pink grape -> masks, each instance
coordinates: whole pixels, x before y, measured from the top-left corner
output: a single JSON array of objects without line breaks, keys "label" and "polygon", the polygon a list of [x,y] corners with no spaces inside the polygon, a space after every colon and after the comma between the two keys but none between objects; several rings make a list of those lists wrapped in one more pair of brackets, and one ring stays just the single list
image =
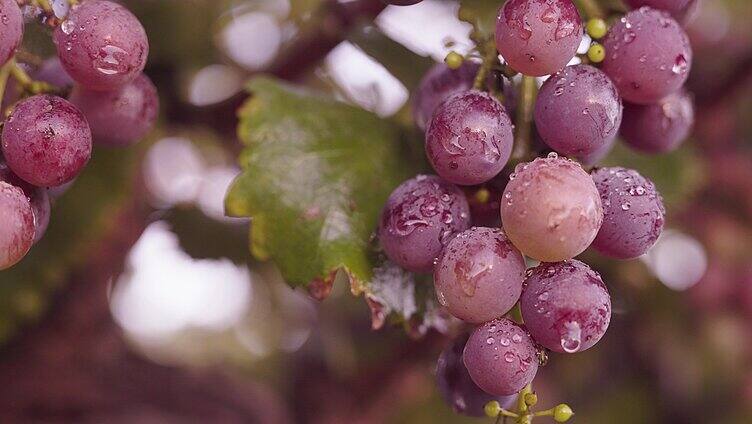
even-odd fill
[{"label": "pink grape", "polygon": [[670,13],[673,17],[681,22],[690,16],[694,11],[698,4],[698,0],[626,0],[626,3],[631,7],[636,9],[645,6],[651,7],[657,9],[663,10]]},{"label": "pink grape", "polygon": [[547,158],[536,158],[533,162],[519,164],[510,178],[501,201],[501,215],[503,228],[513,244],[526,255],[541,261],[554,262],[572,258],[583,252],[593,241],[601,225],[603,218],[603,211],[600,196],[591,177],[575,162],[552,153]]},{"label": "pink grape", "polygon": [[446,307],[449,312],[456,317],[470,323],[482,323],[502,316],[512,308],[518,300],[521,292],[525,269],[525,262],[520,252],[514,247],[501,229],[495,228],[474,227],[459,234],[448,243],[434,269],[434,283],[439,302]]},{"label": "pink grape", "polygon": [[642,255],[655,244],[663,229],[665,210],[662,199],[653,182],[631,169],[615,167],[598,169],[591,174],[600,193],[604,210],[604,221],[593,243],[593,248],[605,255],[619,259],[631,259]]},{"label": "pink grape", "polygon": [[57,186],[72,180],[79,174],[90,158],[92,149],[91,132],[85,119],[79,110],[69,102],[59,97],[48,95],[36,95],[18,103],[6,121],[2,134],[2,150],[7,163],[13,172],[26,182],[41,187]]},{"label": "pink grape", "polygon": [[512,123],[503,105],[488,93],[473,90],[455,94],[444,101],[436,108],[427,130],[425,148],[428,159],[439,176],[452,183],[463,185],[479,184],[489,180],[502,171],[510,156],[513,143]]},{"label": "pink grape", "polygon": [[89,123],[95,143],[110,146],[125,146],[140,140],[153,128],[158,114],[159,106],[159,100],[156,89],[148,77],[142,74],[133,81],[115,90],[106,92],[89,90],[83,87],[76,87],[71,94],[69,100],[81,110]]},{"label": "pink grape", "polygon": [[420,175],[403,183],[392,192],[382,212],[378,233],[381,245],[389,259],[406,269],[413,272],[427,273],[432,271],[434,262],[452,236],[468,228],[470,217],[468,204],[461,190],[455,186],[442,180],[436,176]]},{"label": "pink grape", "polygon": [[563,262],[551,263],[543,263],[529,271],[520,301],[521,313],[529,333],[538,344],[552,351],[566,353],[580,352],[589,349],[599,341],[605,333],[609,325],[611,316],[611,303],[609,293],[599,274],[582,262],[575,260],[568,260]]},{"label": "pink grape", "polygon": [[21,189],[29,200],[34,217],[35,228],[35,232],[34,244],[42,238],[46,231],[49,224],[51,209],[50,197],[48,193],[47,189],[34,186],[22,180],[13,173],[0,156],[0,181],[5,182]]},{"label": "pink grape", "polygon": [[463,355],[463,361],[472,379],[481,389],[490,394],[500,396],[512,395],[518,392],[534,379],[538,369],[537,351],[532,339],[524,329],[506,317],[490,321],[476,328],[472,333],[466,344]]},{"label": "pink grape", "polygon": [[606,50],[606,56],[601,68],[611,79],[617,87],[621,96],[629,102],[641,104],[653,103],[681,88],[689,75],[693,55],[689,40],[685,32],[673,18],[665,12],[644,7],[628,13],[610,29],[603,43]]},{"label": "pink grape", "polygon": [[502,7],[497,18],[495,37],[497,49],[512,68],[526,75],[541,76],[553,73],[563,68],[574,57],[583,35],[581,17],[571,0],[509,0]]},{"label": "pink grape", "polygon": [[536,127],[540,136],[546,144],[559,153],[568,156],[573,156],[581,159],[596,155],[606,149],[616,137],[622,118],[622,103],[616,88],[607,76],[598,69],[588,65],[575,65],[567,67],[550,77],[541,87],[536,101],[534,114]]},{"label": "pink grape", "polygon": [[133,80],[141,73],[145,66],[149,50],[149,44],[145,30],[136,17],[124,7],[116,3],[102,0],[87,0],[72,8],[67,18],[54,30],[53,39],[57,48],[58,55],[64,67],[70,76],[81,85],[90,89],[103,90],[111,90],[124,85]]},{"label": "pink grape", "polygon": [[624,123],[621,134],[627,145],[639,151],[652,154],[669,152],[675,150],[690,134],[694,121],[694,107],[692,97],[688,92],[682,90],[673,93],[653,104],[646,105],[626,104],[624,112]]},{"label": "pink grape", "polygon": [[34,215],[29,201],[22,189],[0,180],[0,270],[4,270],[18,263],[28,252],[34,241]]},{"label": "pink grape", "polygon": [[451,95],[471,89],[480,64],[470,61],[465,61],[458,69],[453,70],[443,63],[434,65],[423,77],[414,94],[412,105],[413,116],[416,124],[421,130],[425,130],[437,106]]},{"label": "pink grape", "polygon": [[23,36],[24,24],[23,17],[20,8],[15,0],[0,0],[0,66],[4,65],[15,53],[16,49],[20,44]]},{"label": "pink grape", "polygon": [[497,400],[503,408],[511,408],[516,400],[516,396],[493,396],[480,389],[472,380],[462,359],[463,352],[469,335],[465,334],[458,337],[453,343],[443,350],[438,360],[436,372],[437,386],[446,403],[450,405],[455,412],[469,416],[478,417],[484,416],[484,407],[487,402]]},{"label": "pink grape", "polygon": [[34,73],[34,78],[37,80],[46,82],[60,88],[69,87],[74,85],[74,81],[68,74],[63,67],[58,57],[52,57],[45,60],[39,68]]}]

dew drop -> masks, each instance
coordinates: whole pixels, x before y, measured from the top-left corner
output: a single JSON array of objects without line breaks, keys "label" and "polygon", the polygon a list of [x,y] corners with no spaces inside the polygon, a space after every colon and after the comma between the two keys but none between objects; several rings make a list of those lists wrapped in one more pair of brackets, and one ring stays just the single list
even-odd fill
[{"label": "dew drop", "polygon": [[561,345],[564,351],[568,353],[572,353],[576,352],[580,349],[581,345],[581,328],[578,322],[574,321],[569,321],[564,324],[564,331],[561,338]]}]

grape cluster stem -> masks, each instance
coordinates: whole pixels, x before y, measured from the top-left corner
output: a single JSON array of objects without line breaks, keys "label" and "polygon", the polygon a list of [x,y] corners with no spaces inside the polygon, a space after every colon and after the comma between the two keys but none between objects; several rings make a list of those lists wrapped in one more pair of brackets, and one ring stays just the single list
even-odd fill
[{"label": "grape cluster stem", "polygon": [[586,19],[597,18],[605,19],[607,16],[606,12],[597,0],[578,0],[577,2],[582,10],[584,15]]},{"label": "grape cluster stem", "polygon": [[529,158],[531,151],[531,146],[533,114],[538,87],[535,77],[523,76],[520,83],[519,94],[519,102],[517,108],[517,112],[515,126],[515,143],[511,158],[514,164],[525,161]]}]

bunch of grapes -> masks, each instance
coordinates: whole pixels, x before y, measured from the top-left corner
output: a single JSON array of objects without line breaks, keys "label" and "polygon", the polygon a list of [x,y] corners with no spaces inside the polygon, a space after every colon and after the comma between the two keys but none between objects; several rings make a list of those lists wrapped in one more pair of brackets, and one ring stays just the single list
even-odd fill
[{"label": "bunch of grapes", "polygon": [[[154,125],[159,107],[157,92],[149,78],[142,73],[147,60],[149,47],[145,30],[135,16],[118,3],[102,0],[69,1],[66,16],[57,17],[47,1],[0,0],[0,97],[3,101],[3,112],[0,164],[0,270],[8,268],[19,262],[45,233],[50,218],[51,194],[60,194],[81,173],[91,156],[93,142],[107,146],[125,146],[140,140]],[[23,55],[17,54],[23,37],[25,23],[24,16],[33,16],[51,28],[53,40],[57,50],[57,57],[48,59],[30,76],[25,65],[19,62]],[[18,89],[11,93],[11,85]]]},{"label": "bunch of grapes", "polygon": [[[464,57],[454,52],[426,75],[413,99],[416,125],[425,130],[425,153],[437,176],[420,175],[403,183],[392,193],[382,213],[378,234],[385,256],[408,271],[433,274],[437,300],[455,317],[476,327],[442,354],[438,369],[438,382],[448,402],[459,412],[481,416],[488,400],[486,414],[517,416],[521,422],[530,422],[535,396],[528,388],[549,352],[571,354],[592,348],[606,333],[612,314],[609,291],[597,271],[575,258],[589,247],[608,257],[623,260],[640,257],[656,242],[664,226],[665,207],[652,181],[634,170],[620,167],[594,167],[614,146],[618,133],[627,145],[641,152],[660,153],[674,150],[687,136],[693,121],[692,97],[682,89],[692,64],[692,49],[680,23],[695,1],[679,0],[629,0],[636,9],[608,21],[600,14],[584,21],[572,0],[507,0],[498,13],[494,36],[486,40],[473,31],[477,54]],[[572,415],[566,404],[542,413],[564,422]],[[509,397],[522,392],[517,414],[504,410]],[[592,41],[586,55],[576,55],[584,36]],[[487,203],[496,198],[494,215],[500,219],[489,219]]]}]

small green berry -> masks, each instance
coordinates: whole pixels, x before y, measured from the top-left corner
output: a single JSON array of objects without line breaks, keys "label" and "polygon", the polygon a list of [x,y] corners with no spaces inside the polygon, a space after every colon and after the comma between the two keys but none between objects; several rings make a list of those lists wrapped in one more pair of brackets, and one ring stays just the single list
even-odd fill
[{"label": "small green berry", "polygon": [[486,415],[490,418],[494,418],[498,417],[501,412],[501,406],[499,402],[494,400],[493,401],[489,401],[484,407],[484,411]]},{"label": "small green berry", "polygon": [[606,23],[603,19],[599,18],[592,18],[587,22],[586,29],[587,33],[594,39],[599,39],[605,36],[607,32],[608,28]]},{"label": "small green berry", "polygon": [[490,192],[487,188],[483,187],[478,190],[475,194],[475,198],[479,203],[483,204],[487,203],[490,199]]},{"label": "small green berry", "polygon": [[597,43],[593,43],[588,50],[587,55],[591,62],[596,63],[600,63],[605,59],[606,53],[605,48],[601,44]]},{"label": "small green berry", "polygon": [[526,393],[524,397],[524,402],[530,407],[534,406],[537,404],[538,400],[537,394],[533,392],[529,393]]},{"label": "small green berry", "polygon": [[571,408],[566,404],[558,404],[554,409],[554,414],[553,416],[555,421],[561,423],[568,421],[574,414]]},{"label": "small green berry", "polygon": [[445,62],[450,69],[458,69],[462,64],[464,60],[463,56],[456,52],[452,51],[453,52],[448,53],[445,59]]}]

